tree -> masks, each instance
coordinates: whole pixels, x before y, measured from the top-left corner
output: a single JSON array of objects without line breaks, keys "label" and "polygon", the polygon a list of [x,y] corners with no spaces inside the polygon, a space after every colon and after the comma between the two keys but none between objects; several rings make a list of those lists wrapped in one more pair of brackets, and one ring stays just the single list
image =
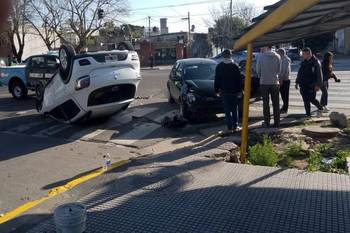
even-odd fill
[{"label": "tree", "polygon": [[58,7],[57,0],[50,3],[52,8],[47,8],[47,0],[29,0],[28,6],[34,13],[34,17],[25,16],[28,22],[36,32],[35,34],[39,35],[41,37],[49,51],[55,49],[55,43],[59,40],[55,32],[59,29],[60,23],[64,18],[63,12]]},{"label": "tree", "polygon": [[[328,47],[330,43],[334,41],[335,37],[335,32],[330,32],[328,33],[322,34],[317,36],[305,39],[305,47],[309,47],[315,54],[323,51]],[[299,40],[292,43],[292,45],[299,48],[303,48],[303,40]]]},{"label": "tree", "polygon": [[221,4],[219,8],[214,6],[209,9],[211,15],[211,19],[204,19],[204,22],[212,29],[210,33],[210,42],[213,43],[216,48],[220,48],[222,50],[225,48],[232,48],[234,44],[234,40],[242,31],[245,28],[252,24],[252,20],[258,13],[255,9],[253,4],[247,2],[242,0],[238,0],[233,2],[232,9],[230,4]]},{"label": "tree", "polygon": [[25,20],[29,17],[25,17],[25,15],[30,15],[27,5],[28,1],[26,0],[12,0],[12,6],[11,11],[9,17],[9,22],[5,27],[3,33],[4,41],[10,45],[12,49],[13,55],[21,62],[25,44],[25,37],[28,31],[27,21]]},{"label": "tree", "polygon": [[212,42],[215,46],[216,48],[220,48],[222,52],[223,48],[233,48],[235,42],[235,38],[241,33],[242,29],[246,28],[247,26],[243,20],[237,17],[224,16],[219,19],[215,20],[215,24],[213,28],[211,38],[212,38]]},{"label": "tree", "polygon": [[[44,12],[40,18],[41,23],[35,22],[35,24],[46,27],[45,31],[49,32],[51,29],[63,43],[71,43],[75,48],[76,52],[80,52],[83,48],[87,46],[87,41],[104,26],[104,21],[97,18],[97,13],[98,9],[103,9],[107,19],[111,19],[118,18],[122,16],[127,16],[129,12],[129,5],[128,0],[51,0],[40,0],[42,5],[37,8],[39,9],[43,9]],[[34,5],[38,1],[33,1]],[[47,41],[49,46],[50,42],[51,41]]]}]

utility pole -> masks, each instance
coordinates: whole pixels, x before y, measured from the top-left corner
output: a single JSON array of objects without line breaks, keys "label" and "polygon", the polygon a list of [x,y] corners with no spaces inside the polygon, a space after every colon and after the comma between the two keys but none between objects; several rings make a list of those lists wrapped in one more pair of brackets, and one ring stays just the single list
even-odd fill
[{"label": "utility pole", "polygon": [[149,58],[151,55],[151,23],[150,25],[151,18],[152,17],[148,16],[149,20]]},{"label": "utility pole", "polygon": [[230,16],[232,19],[233,13],[233,4],[232,0],[230,2]]},{"label": "utility pole", "polygon": [[191,54],[191,34],[190,19],[190,12],[188,12],[188,17],[186,18],[182,18],[182,20],[188,20],[188,30],[189,28],[188,35],[188,51],[187,58],[190,58]]}]

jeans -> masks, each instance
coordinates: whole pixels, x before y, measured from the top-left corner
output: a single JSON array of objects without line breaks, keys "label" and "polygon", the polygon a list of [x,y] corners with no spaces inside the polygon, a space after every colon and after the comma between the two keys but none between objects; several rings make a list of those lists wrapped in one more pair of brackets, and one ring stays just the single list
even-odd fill
[{"label": "jeans", "polygon": [[318,108],[318,110],[323,110],[323,108],[319,101],[316,98],[316,91],[311,87],[300,87],[300,92],[302,96],[306,113],[307,116],[311,116],[311,104],[312,104]]},{"label": "jeans", "polygon": [[237,128],[238,124],[238,95],[236,94],[230,94],[223,91],[221,91],[221,96],[224,110],[227,124],[227,129],[230,130]]},{"label": "jeans", "polygon": [[320,104],[323,106],[327,106],[328,102],[328,91],[329,85],[328,81],[326,81],[326,85],[327,86],[323,85],[321,87],[322,94]]},{"label": "jeans", "polygon": [[271,98],[273,107],[274,121],[274,125],[278,126],[280,123],[280,118],[279,97],[279,90],[280,88],[278,84],[274,85],[261,85],[261,89],[263,104],[263,109],[264,121],[266,126],[270,126],[270,121],[271,117],[270,112],[270,96],[271,94]]},{"label": "jeans", "polygon": [[285,81],[283,81],[283,85],[280,86],[280,90],[281,96],[283,103],[283,105],[281,109],[282,110],[286,112],[288,112],[289,104],[289,97],[290,85],[291,81],[289,80]]}]

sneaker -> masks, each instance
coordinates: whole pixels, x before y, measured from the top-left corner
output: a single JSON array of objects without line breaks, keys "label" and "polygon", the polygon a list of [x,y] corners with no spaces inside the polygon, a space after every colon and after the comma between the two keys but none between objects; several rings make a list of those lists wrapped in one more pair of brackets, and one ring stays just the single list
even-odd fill
[{"label": "sneaker", "polygon": [[316,114],[316,116],[317,118],[322,117],[323,114],[323,110],[318,110]]},{"label": "sneaker", "polygon": [[238,126],[231,131],[236,132],[237,132],[242,130],[242,128]]},{"label": "sneaker", "polygon": [[280,113],[283,114],[287,114],[289,112],[282,109],[280,109]]},{"label": "sneaker", "polygon": [[271,127],[269,126],[271,125],[266,125],[264,121],[262,124],[262,127],[267,128]]},{"label": "sneaker", "polygon": [[326,105],[325,107],[324,105],[323,112],[326,113],[330,112],[330,107],[329,109]]}]

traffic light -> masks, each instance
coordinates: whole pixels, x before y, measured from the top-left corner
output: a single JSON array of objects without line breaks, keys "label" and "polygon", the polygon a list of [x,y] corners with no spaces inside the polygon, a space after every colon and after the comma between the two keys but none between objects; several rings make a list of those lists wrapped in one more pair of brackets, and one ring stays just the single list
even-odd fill
[{"label": "traffic light", "polygon": [[103,9],[99,9],[97,12],[98,16],[98,19],[103,19],[105,15],[104,14],[104,10]]}]

